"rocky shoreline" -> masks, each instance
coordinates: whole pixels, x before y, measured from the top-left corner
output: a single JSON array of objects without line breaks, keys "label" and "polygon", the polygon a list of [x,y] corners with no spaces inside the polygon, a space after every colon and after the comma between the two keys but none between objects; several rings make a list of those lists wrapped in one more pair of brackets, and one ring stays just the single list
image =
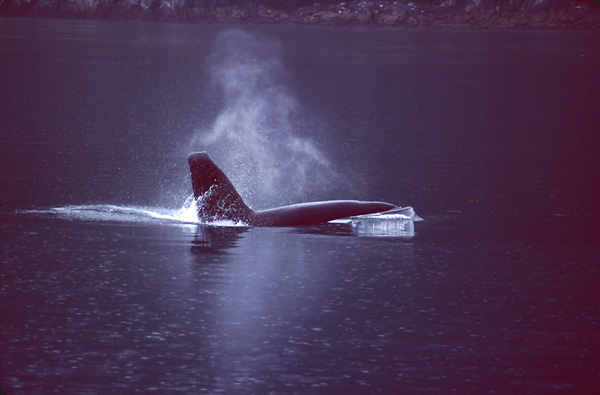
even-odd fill
[{"label": "rocky shoreline", "polygon": [[444,0],[368,1],[362,0],[336,1],[326,0],[311,2],[288,0],[251,0],[242,2],[231,0],[5,0],[0,3],[0,16],[35,16],[100,19],[241,24],[281,24],[337,26],[427,27],[508,28],[549,28],[600,29],[600,6],[593,0],[501,0],[484,2],[477,0]]}]

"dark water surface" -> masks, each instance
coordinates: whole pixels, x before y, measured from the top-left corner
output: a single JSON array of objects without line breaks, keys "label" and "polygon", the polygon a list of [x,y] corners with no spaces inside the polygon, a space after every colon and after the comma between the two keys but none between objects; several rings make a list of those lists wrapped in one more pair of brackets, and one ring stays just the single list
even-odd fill
[{"label": "dark water surface", "polygon": [[[191,192],[186,161],[194,134],[210,126],[226,104],[210,84],[205,61],[222,26],[13,19],[0,19],[0,318],[0,387],[9,394],[82,393],[430,393],[591,393],[600,385],[598,233],[600,202],[598,153],[600,36],[598,32],[397,30],[265,27],[248,30],[281,43],[284,84],[301,106],[308,124],[321,126],[296,132],[316,144],[353,183],[346,196],[322,194],[319,198],[375,199],[413,206],[426,221],[415,224],[415,237],[362,237],[340,223],[306,228],[258,228],[193,225],[147,217],[141,207],[157,213],[179,208]],[[82,204],[86,215],[71,206],[68,216],[48,209]]]}]

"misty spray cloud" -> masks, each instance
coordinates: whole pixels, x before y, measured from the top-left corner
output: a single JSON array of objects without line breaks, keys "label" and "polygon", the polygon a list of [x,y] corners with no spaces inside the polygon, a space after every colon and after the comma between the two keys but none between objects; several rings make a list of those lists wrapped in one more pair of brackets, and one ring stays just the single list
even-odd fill
[{"label": "misty spray cloud", "polygon": [[321,137],[316,135],[322,128],[312,128],[296,98],[285,84],[285,72],[282,61],[282,48],[280,43],[268,37],[238,29],[232,29],[219,34],[214,43],[214,49],[207,61],[211,82],[222,97],[223,108],[209,129],[197,131],[193,143],[194,149],[207,151],[229,176],[236,187],[250,206],[261,208],[290,203],[322,196],[328,189],[340,183],[341,177],[335,172],[326,156],[307,135]]}]

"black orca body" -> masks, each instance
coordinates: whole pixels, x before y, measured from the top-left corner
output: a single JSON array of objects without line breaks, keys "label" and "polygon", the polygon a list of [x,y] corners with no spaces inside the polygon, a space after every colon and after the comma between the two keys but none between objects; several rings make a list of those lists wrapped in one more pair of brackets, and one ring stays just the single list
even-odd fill
[{"label": "black orca body", "polygon": [[255,211],[247,206],[228,178],[212,161],[206,152],[199,152],[190,154],[188,159],[194,196],[198,203],[198,216],[201,221],[230,220],[243,222],[253,226],[294,226],[313,225],[327,222],[332,220],[367,214],[379,213],[398,208],[397,206],[389,203],[382,202],[347,200],[342,200],[302,203],[261,211]]}]

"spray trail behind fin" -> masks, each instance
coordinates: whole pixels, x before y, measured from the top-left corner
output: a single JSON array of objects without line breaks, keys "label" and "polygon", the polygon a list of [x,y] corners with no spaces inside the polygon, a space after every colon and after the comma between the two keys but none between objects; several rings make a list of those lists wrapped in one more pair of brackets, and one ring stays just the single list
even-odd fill
[{"label": "spray trail behind fin", "polygon": [[188,158],[191,174],[191,178],[194,196],[198,203],[198,216],[201,221],[211,221],[227,219],[237,221],[241,220],[246,222],[252,213],[252,211],[245,203],[229,179],[217,166],[210,158],[206,152],[199,152],[191,154]]}]

